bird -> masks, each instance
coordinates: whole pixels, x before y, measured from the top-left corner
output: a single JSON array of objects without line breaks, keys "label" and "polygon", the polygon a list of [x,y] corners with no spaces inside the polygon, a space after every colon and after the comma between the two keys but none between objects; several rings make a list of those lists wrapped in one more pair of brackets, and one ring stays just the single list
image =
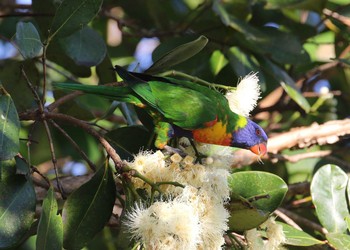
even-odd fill
[{"label": "bird", "polygon": [[145,110],[152,117],[156,133],[155,146],[161,150],[167,147],[170,139],[174,137],[186,137],[197,142],[245,149],[249,150],[260,157],[266,154],[268,137],[264,130],[259,125],[248,118],[231,111],[228,101],[222,93],[215,89],[190,81],[168,77],[155,76],[143,73],[130,72],[120,66],[116,65],[114,69],[123,80],[123,85],[87,85],[76,83],[57,83],[53,86],[59,89],[72,91],[77,90],[89,94],[99,95],[112,100],[130,103]]}]

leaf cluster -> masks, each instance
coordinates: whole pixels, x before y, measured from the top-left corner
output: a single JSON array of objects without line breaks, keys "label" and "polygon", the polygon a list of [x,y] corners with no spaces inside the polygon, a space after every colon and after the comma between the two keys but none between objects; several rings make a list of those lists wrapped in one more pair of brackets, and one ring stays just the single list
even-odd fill
[{"label": "leaf cluster", "polygon": [[[150,202],[164,183],[155,183],[125,166],[122,160],[130,160],[141,150],[154,150],[154,124],[148,115],[131,105],[79,93],[66,93],[52,88],[52,82],[71,82],[87,84],[121,84],[112,69],[113,65],[129,66],[130,70],[175,77],[210,86],[224,92],[235,87],[240,78],[257,70],[262,90],[262,100],[251,118],[259,122],[271,137],[297,127],[337,120],[347,121],[350,101],[350,52],[349,20],[350,6],[346,0],[263,0],[259,1],[217,0],[150,1],[70,0],[34,0],[27,6],[16,5],[13,0],[0,4],[3,9],[0,20],[0,248],[58,249],[103,248],[131,249],[128,233],[121,225],[121,216],[137,201]],[[279,216],[286,238],[286,247],[331,246],[337,249],[349,249],[349,187],[347,174],[350,160],[348,153],[350,128],[344,126],[336,134],[328,136],[321,144],[315,137],[286,149],[276,142],[274,149],[264,160],[265,164],[244,164],[237,170],[239,163],[232,163],[232,174],[229,178],[232,201],[227,205],[230,215],[227,248],[242,249],[249,243],[233,238],[231,231],[238,233],[257,228],[261,238],[261,247],[266,239],[265,228],[258,227],[273,214]],[[139,178],[153,189],[152,197],[148,197],[143,190],[135,190],[131,182],[131,178]],[[182,183],[169,183],[180,187]]]}]

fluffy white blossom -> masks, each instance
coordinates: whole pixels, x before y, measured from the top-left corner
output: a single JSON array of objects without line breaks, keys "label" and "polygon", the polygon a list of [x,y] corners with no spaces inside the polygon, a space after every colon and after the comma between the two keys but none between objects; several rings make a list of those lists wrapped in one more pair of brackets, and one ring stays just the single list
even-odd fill
[{"label": "fluffy white blossom", "polygon": [[196,247],[200,242],[200,234],[201,232],[199,218],[193,206],[184,202],[180,202],[179,200],[167,201],[169,202],[162,201],[153,203],[150,207],[146,208],[137,205],[127,216],[125,224],[135,239],[141,241],[147,249],[185,249],[196,249]]},{"label": "fluffy white blossom", "polygon": [[228,100],[230,108],[234,113],[248,117],[251,111],[256,107],[258,99],[260,98],[260,86],[258,83],[259,79],[258,78],[257,73],[251,73],[242,79],[237,86],[236,90],[227,92],[226,97]]},{"label": "fluffy white blossom", "polygon": [[265,249],[270,249],[274,250],[281,249],[281,245],[286,241],[285,234],[284,234],[282,225],[276,223],[275,219],[271,217],[263,224],[262,223],[261,227],[266,227],[266,233],[268,240],[265,244]]},{"label": "fluffy white blossom", "polygon": [[[228,228],[227,223],[229,214],[224,205],[229,198],[229,189],[227,179],[230,172],[225,168],[215,168],[195,163],[193,157],[187,156],[184,158],[178,155],[173,155],[169,158],[165,158],[163,154],[158,152],[153,154],[143,152],[136,156],[134,161],[130,165],[150,180],[154,182],[165,181],[180,182],[185,188],[176,187],[173,185],[161,185],[160,187],[164,196],[168,197],[169,201],[159,201],[154,203],[148,208],[138,205],[127,215],[126,224],[134,238],[150,249],[220,249],[224,242],[224,233]],[[136,178],[132,178],[135,188],[142,188],[150,192],[149,185]]]},{"label": "fluffy white blossom", "polygon": [[282,225],[280,225],[276,223],[274,218],[270,217],[267,221],[260,225],[261,228],[265,228],[267,240],[262,241],[262,236],[260,233],[257,229],[252,229],[247,231],[246,234],[246,238],[248,242],[248,249],[253,250],[279,250],[284,249],[283,244],[286,240]]}]

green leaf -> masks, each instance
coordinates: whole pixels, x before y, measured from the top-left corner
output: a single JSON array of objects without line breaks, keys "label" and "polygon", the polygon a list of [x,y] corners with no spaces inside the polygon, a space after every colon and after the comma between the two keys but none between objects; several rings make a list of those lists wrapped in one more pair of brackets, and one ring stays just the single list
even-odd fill
[{"label": "green leaf", "polygon": [[23,22],[18,22],[16,28],[16,42],[22,55],[25,59],[29,58],[33,58],[37,56],[38,56],[43,46],[38,32],[35,26],[30,22],[27,23]]},{"label": "green leaf", "polygon": [[74,60],[77,65],[81,65],[89,67],[97,65],[102,62],[105,57],[107,49],[106,50],[106,45],[104,41],[98,33],[92,29],[88,27],[84,27],[67,37],[61,38],[60,43],[67,56]]},{"label": "green leaf", "polygon": [[279,82],[280,84],[289,96],[307,113],[310,111],[310,106],[308,102],[304,96],[302,95],[300,91],[296,86],[294,81],[286,72],[270,61],[266,59],[262,58],[260,58],[260,63],[263,68],[264,66],[264,70]]},{"label": "green leaf", "polygon": [[213,52],[210,59],[211,69],[214,76],[215,76],[225,67],[228,62],[228,61],[225,57],[225,55],[219,50],[217,50]]},{"label": "green leaf", "polygon": [[270,58],[280,63],[287,64],[300,64],[309,61],[309,56],[303,48],[298,38],[291,33],[279,31],[281,30],[268,27],[257,28],[233,16],[223,8],[221,4],[217,2],[214,2],[213,9],[219,16],[223,24],[239,32],[237,36],[237,43],[241,46],[253,51],[259,54]]},{"label": "green leaf", "polygon": [[21,66],[24,69],[28,77],[31,81],[35,88],[40,81],[39,74],[38,70],[32,60],[21,61],[9,60],[4,60],[2,66],[0,63],[0,78],[5,89],[10,94],[13,101],[16,107],[18,113],[19,113],[28,109],[36,107],[36,104],[31,93],[27,83],[23,76],[21,72]]},{"label": "green leaf", "polygon": [[266,1],[267,3],[266,8],[280,9],[283,8],[301,9],[306,10],[312,10],[321,13],[327,1],[325,0],[268,0]]},{"label": "green leaf", "polygon": [[58,208],[54,193],[52,186],[48,191],[47,195],[43,201],[42,210],[38,227],[36,243],[36,250],[42,250],[46,249],[49,250],[61,250],[63,243],[63,234],[62,217],[58,213]]},{"label": "green leaf", "polygon": [[109,132],[105,135],[107,139],[118,153],[123,159],[132,159],[134,154],[136,154],[149,143],[150,137],[149,131],[142,126],[129,126],[125,127],[118,128]]},{"label": "green leaf", "polygon": [[112,173],[108,165],[99,169],[92,178],[92,179],[83,185],[69,196],[63,208],[64,238],[64,248],[73,249],[79,249],[85,246],[104,226],[110,218],[114,204],[115,196],[115,185]]},{"label": "green leaf", "polygon": [[303,231],[297,229],[287,224],[280,222],[275,222],[278,224],[282,225],[284,234],[285,234],[286,240],[285,244],[289,245],[298,246],[310,246],[318,244],[325,244],[325,242],[319,240],[306,233]]},{"label": "green leaf", "polygon": [[334,248],[335,249],[350,249],[350,236],[346,234],[338,233],[330,233],[326,234],[326,237],[329,242]]},{"label": "green leaf", "polygon": [[91,75],[91,71],[89,67],[78,65],[68,56],[66,54],[58,41],[53,41],[50,45],[47,50],[47,57],[49,60],[54,62],[58,64],[76,76],[81,77],[90,77]]},{"label": "green leaf", "polygon": [[[0,180],[0,248],[4,248],[13,247],[19,244],[23,239],[23,238],[30,228],[34,219],[36,203],[36,196],[32,182],[28,181],[24,175],[10,174],[4,174]],[[13,164],[12,168],[15,169],[15,165]]]},{"label": "green leaf", "polygon": [[99,11],[102,4],[102,0],[63,0],[56,12],[56,13],[51,25],[49,40],[50,40],[56,35],[60,37],[63,37],[71,35],[74,32],[87,24],[94,18]]},{"label": "green leaf", "polygon": [[99,79],[99,84],[102,84],[114,82],[117,80],[116,75],[114,70],[111,70],[113,67],[111,60],[107,53],[104,59],[103,59],[101,63],[96,66],[96,73]]},{"label": "green leaf", "polygon": [[160,59],[153,63],[153,64],[150,68],[145,71],[148,74],[152,74],[157,73],[183,62],[192,57],[201,51],[206,45],[208,41],[208,39],[204,36],[200,36],[199,38],[195,40],[181,45],[175,48],[161,57]]},{"label": "green leaf", "polygon": [[312,199],[316,209],[316,213],[321,223],[329,232],[334,233],[342,233],[347,230],[347,226],[345,220],[346,217],[349,216],[349,212],[347,204],[346,189],[348,181],[348,178],[345,172],[337,166],[335,165],[328,164],[319,169],[314,176],[310,186]]},{"label": "green leaf", "polygon": [[281,204],[288,189],[286,183],[278,176],[270,173],[257,171],[246,171],[244,172],[238,172],[231,175],[228,180],[231,193],[231,201],[228,207],[230,213],[229,226],[231,230],[242,231],[257,227],[266,220],[271,213]]},{"label": "green leaf", "polygon": [[18,153],[19,149],[19,134],[20,124],[17,112],[15,106],[11,97],[6,91],[0,83],[0,161],[7,160],[12,158]]},{"label": "green leaf", "polygon": [[[345,219],[347,226],[347,227],[350,232],[350,216],[347,216]],[[347,193],[349,196],[349,188],[348,189]],[[348,186],[349,187],[349,184]]]}]

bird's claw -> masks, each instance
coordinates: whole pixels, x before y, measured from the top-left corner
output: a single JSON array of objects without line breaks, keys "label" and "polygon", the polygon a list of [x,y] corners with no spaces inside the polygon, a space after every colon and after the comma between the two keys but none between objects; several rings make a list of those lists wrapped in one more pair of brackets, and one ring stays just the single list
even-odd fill
[{"label": "bird's claw", "polygon": [[183,158],[187,156],[187,154],[180,149],[176,148],[166,145],[165,147],[164,145],[164,149],[167,153],[172,154],[178,154]]}]

